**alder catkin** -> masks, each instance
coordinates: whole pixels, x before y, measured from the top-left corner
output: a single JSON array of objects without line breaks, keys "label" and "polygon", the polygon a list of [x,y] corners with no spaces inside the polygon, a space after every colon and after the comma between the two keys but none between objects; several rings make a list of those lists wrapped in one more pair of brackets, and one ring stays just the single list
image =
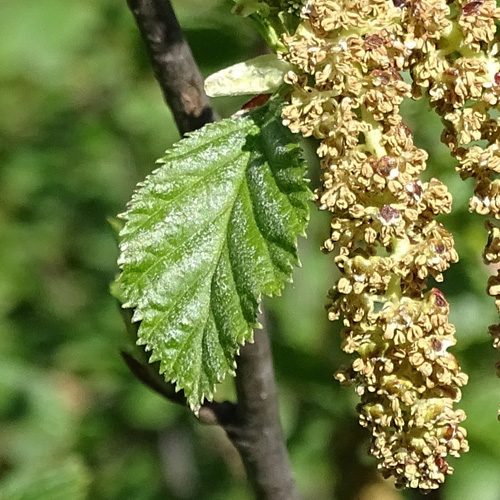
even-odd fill
[{"label": "alder catkin", "polygon": [[[458,260],[452,236],[435,218],[451,211],[452,198],[445,185],[438,178],[425,182],[420,178],[426,167],[427,153],[414,145],[411,131],[403,121],[399,107],[405,98],[418,97],[423,86],[442,99],[434,105],[452,114],[454,107],[443,104],[452,92],[440,83],[449,76],[441,51],[460,28],[464,42],[474,51],[478,42],[478,30],[486,41],[492,37],[487,14],[479,16],[475,25],[461,13],[453,13],[445,0],[308,0],[301,12],[302,20],[295,33],[282,37],[287,50],[280,56],[297,68],[285,76],[292,89],[282,118],[291,131],[319,139],[318,153],[322,169],[322,185],[315,194],[319,208],[332,212],[331,233],[323,248],[332,253],[342,275],[330,293],[329,319],[343,318],[342,348],[357,356],[350,367],[335,374],[340,382],[353,385],[361,400],[359,407],[360,423],[372,433],[371,450],[384,476],[394,478],[397,486],[427,490],[437,488],[453,470],[446,461],[448,455],[457,456],[468,449],[465,430],[460,425],[466,414],[455,407],[467,378],[449,348],[455,344],[455,328],[448,320],[449,306],[440,289],[427,287],[429,275],[439,283],[450,264]],[[449,118],[450,123],[468,124],[458,131],[466,141],[478,139],[483,107]],[[484,81],[469,77],[474,60],[460,65],[472,92],[481,95]],[[413,85],[403,80],[403,72],[413,75]],[[500,247],[498,233],[488,248]],[[492,286],[500,299],[500,280]],[[488,133],[495,134],[490,123]]]}]

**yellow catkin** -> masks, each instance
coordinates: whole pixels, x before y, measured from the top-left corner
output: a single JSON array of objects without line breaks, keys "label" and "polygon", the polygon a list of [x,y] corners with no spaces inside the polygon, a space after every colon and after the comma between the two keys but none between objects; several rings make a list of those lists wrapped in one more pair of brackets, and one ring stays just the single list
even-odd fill
[{"label": "yellow catkin", "polygon": [[[446,461],[448,455],[457,456],[468,449],[465,430],[459,425],[465,418],[464,412],[453,408],[467,379],[449,348],[455,344],[455,328],[448,321],[449,306],[440,289],[428,289],[427,278],[431,276],[440,283],[449,264],[458,260],[451,234],[434,217],[450,212],[452,199],[446,187],[436,178],[424,183],[420,178],[426,167],[427,153],[414,145],[411,131],[402,120],[399,109],[402,100],[416,95],[426,84],[430,93],[442,91],[444,101],[451,91],[433,85],[448,69],[435,47],[447,47],[459,22],[471,51],[475,47],[478,32],[490,34],[491,28],[484,16],[473,26],[470,20],[453,21],[449,4],[444,0],[308,0],[301,12],[302,20],[296,32],[283,38],[287,51],[280,56],[296,67],[285,78],[292,88],[282,119],[291,131],[320,139],[318,151],[322,168],[322,187],[315,192],[319,208],[332,212],[331,233],[323,248],[332,254],[342,276],[330,292],[329,319],[343,318],[342,348],[357,356],[350,367],[335,374],[340,382],[353,385],[360,398],[360,423],[372,433],[371,449],[385,478],[393,476],[397,485],[425,490],[437,488],[453,470]],[[453,123],[468,124],[461,129],[465,138],[473,137],[483,109],[478,108],[453,118]],[[418,83],[411,85],[402,80],[402,71],[410,71]],[[489,245],[490,253],[500,246],[499,229]],[[467,75],[472,69],[465,63],[460,71]],[[500,293],[500,281],[491,286]],[[469,85],[477,93],[477,82]]]}]

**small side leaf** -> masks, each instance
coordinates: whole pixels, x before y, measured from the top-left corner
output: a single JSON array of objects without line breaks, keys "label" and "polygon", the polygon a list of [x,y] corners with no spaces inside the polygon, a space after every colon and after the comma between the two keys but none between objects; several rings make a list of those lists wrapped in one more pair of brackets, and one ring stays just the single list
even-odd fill
[{"label": "small side leaf", "polygon": [[309,190],[304,179],[305,168],[296,139],[281,123],[279,103],[272,99],[269,104],[248,114],[209,125],[182,140],[159,162],[163,164],[140,184],[124,214],[125,224],[120,233],[121,240],[119,264],[122,270],[117,282],[125,307],[135,308],[133,321],[139,321],[138,342],[152,352],[149,362],[160,361],[160,369],[167,381],[175,382],[178,390],[183,389],[193,411],[197,412],[204,398],[212,400],[215,387],[226,375],[235,373],[235,357],[240,345],[252,340],[261,294],[277,294],[291,277],[293,266],[298,263],[296,236],[304,233],[308,218]]}]

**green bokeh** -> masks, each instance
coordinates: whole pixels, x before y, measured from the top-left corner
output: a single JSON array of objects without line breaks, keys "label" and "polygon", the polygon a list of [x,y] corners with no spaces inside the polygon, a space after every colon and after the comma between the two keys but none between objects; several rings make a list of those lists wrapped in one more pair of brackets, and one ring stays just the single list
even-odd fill
[{"label": "green bokeh", "polygon": [[[42,465],[70,471],[84,468],[91,482],[89,500],[251,500],[239,459],[221,429],[200,426],[187,410],[170,404],[141,386],[127,370],[118,354],[126,339],[123,324],[108,287],[117,271],[115,239],[106,219],[122,211],[136,183],[154,168],[154,160],[179,137],[169,112],[163,102],[125,0],[0,0],[0,486],[34,482]],[[328,216],[314,211],[307,238],[300,241],[302,265],[281,297],[268,301],[283,421],[295,474],[305,500],[344,500],[356,484],[373,483],[374,462],[366,456],[367,436],[356,422],[356,397],[334,381],[332,374],[347,358],[340,352],[339,325],[327,322],[324,307],[327,291],[335,279],[334,263],[318,249],[328,233]],[[419,144],[430,152],[429,173],[446,181],[455,197],[454,214],[441,219],[453,231],[461,260],[448,271],[442,288],[449,300],[459,342],[454,351],[471,377],[461,405],[467,412],[471,451],[453,464],[457,470],[442,490],[443,500],[499,500],[500,430],[495,411],[500,398],[500,382],[494,375],[495,354],[486,327],[497,319],[493,301],[484,293],[488,272],[479,258],[486,238],[481,217],[466,212],[471,185],[460,181],[446,149],[439,143],[440,125],[424,102],[405,104],[404,112]],[[180,0],[173,2],[204,75],[263,52],[264,46],[248,21],[231,16],[229,5],[220,0]],[[419,498],[416,494],[395,492],[389,484],[375,485],[382,500]],[[225,117],[236,111],[244,99],[215,99],[214,104]],[[230,382],[221,387],[220,396],[232,395]],[[317,184],[318,171],[312,168],[310,178]]]}]

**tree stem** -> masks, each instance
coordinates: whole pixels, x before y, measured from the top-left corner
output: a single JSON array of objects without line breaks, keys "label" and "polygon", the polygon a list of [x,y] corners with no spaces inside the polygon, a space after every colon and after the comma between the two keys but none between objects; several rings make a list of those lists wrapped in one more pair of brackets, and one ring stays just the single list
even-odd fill
[{"label": "tree stem", "polygon": [[235,422],[225,426],[225,430],[242,457],[245,468],[258,500],[299,500],[299,494],[294,481],[279,416],[279,409],[277,401],[277,392],[268,331],[264,330],[255,332],[255,342],[243,347],[237,361],[238,365],[236,384],[238,399]]},{"label": "tree stem", "polygon": [[178,128],[182,135],[202,127],[203,125],[216,119],[209,100],[204,91],[203,80],[184,35],[169,1],[165,0],[127,0],[128,5],[134,16],[135,20],[150,56],[154,73],[163,93],[164,97],[172,112]]}]

